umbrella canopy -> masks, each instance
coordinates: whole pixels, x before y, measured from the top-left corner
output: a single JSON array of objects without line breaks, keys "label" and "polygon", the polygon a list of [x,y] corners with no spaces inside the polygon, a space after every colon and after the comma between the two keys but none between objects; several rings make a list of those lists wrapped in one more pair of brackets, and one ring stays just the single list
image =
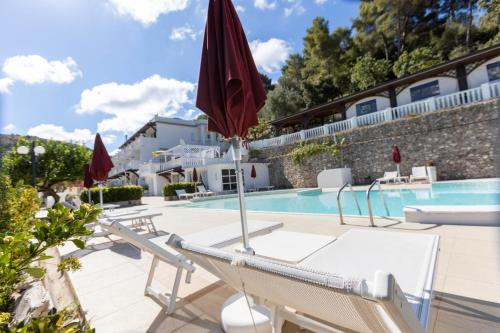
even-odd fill
[{"label": "umbrella canopy", "polygon": [[196,168],[193,169],[192,177],[192,181],[196,183],[197,181],[198,183],[198,176]]},{"label": "umbrella canopy", "polygon": [[96,181],[103,181],[107,180],[109,171],[114,167],[112,160],[108,154],[106,149],[99,134],[97,133],[95,138],[93,154],[92,155],[92,160],[89,169],[92,179]]},{"label": "umbrella canopy", "polygon": [[88,189],[90,189],[93,185],[93,180],[90,174],[90,166],[89,164],[85,164],[84,169],[84,187]]},{"label": "umbrella canopy", "polygon": [[219,133],[228,138],[236,137],[245,138],[248,133],[248,129],[258,124],[257,113],[265,104],[266,94],[259,74],[257,70],[241,24],[231,0],[210,0],[208,9],[198,86],[196,106],[208,115],[208,129]]},{"label": "umbrella canopy", "polygon": [[232,139],[233,158],[237,175],[237,183],[244,252],[253,253],[249,245],[243,182],[240,160],[241,160],[240,139],[247,137],[249,128],[258,124],[257,113],[265,104],[266,94],[259,74],[257,70],[242,26],[231,0],[210,0],[207,15],[197,95],[196,106],[208,115],[208,129],[222,134],[225,138]]},{"label": "umbrella canopy", "polygon": [[398,149],[397,145],[394,145],[392,151],[392,158],[394,162],[394,163],[399,164],[401,161],[401,156],[399,148]]},{"label": "umbrella canopy", "polygon": [[252,165],[251,174],[250,173],[251,178],[255,178],[257,177],[256,170],[254,165]]}]

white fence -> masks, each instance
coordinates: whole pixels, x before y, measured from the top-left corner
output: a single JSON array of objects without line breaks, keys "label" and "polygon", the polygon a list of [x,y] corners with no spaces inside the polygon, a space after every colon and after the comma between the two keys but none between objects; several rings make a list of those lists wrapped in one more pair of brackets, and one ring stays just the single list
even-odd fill
[{"label": "white fence", "polygon": [[442,96],[433,97],[429,99],[379,111],[362,116],[354,117],[348,119],[301,131],[276,137],[251,142],[249,146],[253,149],[258,149],[288,144],[301,141],[328,136],[357,127],[362,126],[372,125],[410,116],[463,105],[500,97],[500,82],[486,83],[478,87]]},{"label": "white fence", "polygon": [[155,172],[159,172],[163,171],[170,170],[177,168],[182,168],[182,169],[199,167],[213,164],[228,163],[232,163],[233,161],[231,154],[227,154],[220,158],[216,158],[188,157],[182,157],[165,162],[161,163],[153,163]]}]

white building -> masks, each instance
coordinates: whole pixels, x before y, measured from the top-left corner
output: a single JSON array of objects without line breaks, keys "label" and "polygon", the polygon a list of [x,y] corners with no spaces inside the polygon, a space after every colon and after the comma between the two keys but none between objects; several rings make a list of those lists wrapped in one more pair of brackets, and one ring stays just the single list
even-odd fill
[{"label": "white building", "polygon": [[[233,177],[225,177],[226,172],[234,176],[234,164],[231,157],[227,152],[228,146],[217,133],[207,131],[207,120],[186,120],[156,116],[130,137],[120,146],[120,150],[113,158],[114,167],[109,174],[111,184],[135,184],[147,186],[149,195],[162,195],[165,184],[192,180],[193,169],[196,168],[199,178],[208,189],[214,192],[221,192],[234,190]],[[242,167],[249,180],[252,164],[256,170],[257,177],[245,182],[245,188],[269,186],[269,175],[266,163],[243,163]]]}]

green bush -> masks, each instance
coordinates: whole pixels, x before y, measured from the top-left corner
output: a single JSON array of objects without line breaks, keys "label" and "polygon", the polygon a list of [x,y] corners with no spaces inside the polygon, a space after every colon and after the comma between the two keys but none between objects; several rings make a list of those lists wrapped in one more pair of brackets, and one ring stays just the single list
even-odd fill
[{"label": "green bush", "polygon": [[[103,187],[103,199],[104,203],[108,203],[124,201],[137,200],[141,199],[143,195],[144,190],[142,186],[122,186],[120,187]],[[92,203],[100,203],[99,192],[99,187],[95,187],[90,189]],[[88,190],[86,189],[80,193],[80,199],[84,202],[88,202]]]},{"label": "green bush", "polygon": [[184,190],[188,193],[193,193],[197,192],[197,190],[196,186],[200,185],[200,183],[190,182],[182,182],[178,183],[165,185],[164,190],[163,188],[163,193],[165,197],[175,196],[177,195],[175,191],[178,190]]},{"label": "green bush", "polygon": [[249,157],[252,158],[259,158],[261,154],[261,151],[257,149],[250,149],[249,152]]},{"label": "green bush", "polygon": [[323,153],[327,153],[335,157],[341,154],[341,149],[342,149],[340,144],[331,144],[327,142],[321,143],[300,143],[300,145],[292,150],[289,154],[291,157],[294,164],[299,164],[305,159],[312,156]]}]

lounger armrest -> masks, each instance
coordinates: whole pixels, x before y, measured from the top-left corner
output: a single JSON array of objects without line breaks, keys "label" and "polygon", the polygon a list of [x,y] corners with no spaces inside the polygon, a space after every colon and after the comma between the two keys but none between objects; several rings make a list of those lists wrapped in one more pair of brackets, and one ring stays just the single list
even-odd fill
[{"label": "lounger armrest", "polygon": [[375,274],[375,279],[373,283],[372,296],[385,310],[390,316],[385,324],[389,327],[396,325],[403,332],[424,333],[425,331],[421,325],[412,307],[406,298],[402,290],[392,274],[381,271],[377,271]]}]

